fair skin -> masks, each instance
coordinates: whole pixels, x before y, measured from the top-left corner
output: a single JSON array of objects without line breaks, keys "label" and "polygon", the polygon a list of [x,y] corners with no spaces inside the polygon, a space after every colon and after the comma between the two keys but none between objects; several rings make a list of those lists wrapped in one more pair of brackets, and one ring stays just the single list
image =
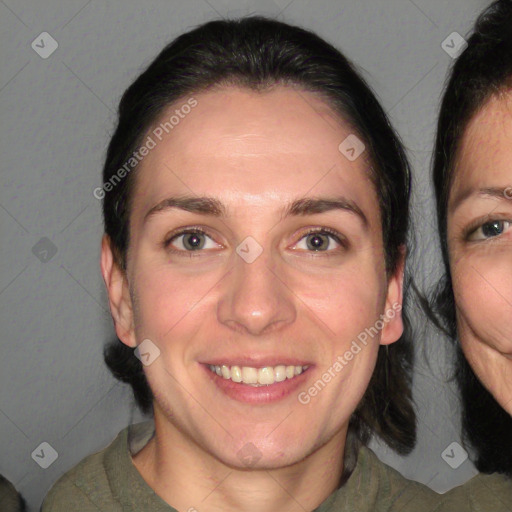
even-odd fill
[{"label": "fair skin", "polygon": [[491,98],[470,122],[464,134],[455,169],[455,176],[448,204],[448,244],[453,285],[456,305],[458,334],[464,354],[478,377],[505,410],[512,415],[512,284],[512,94],[508,91]]},{"label": "fair skin", "polygon": [[[363,155],[351,163],[337,148],[352,131],[314,94],[281,86],[262,94],[232,87],[193,95],[199,104],[144,160],[138,173],[130,223],[131,235],[125,275],[114,262],[107,237],[103,239],[101,265],[117,333],[125,344],[134,348],[148,338],[161,350],[160,357],[144,369],[154,396],[155,437],[132,459],[138,471],[159,496],[178,510],[277,510],[281,512],[313,510],[338,487],[349,418],[365,392],[375,365],[379,345],[395,342],[404,330],[399,312],[307,405],[298,401],[298,394],[312,386],[361,333],[402,299],[403,261],[392,276],[386,275],[378,198],[368,175],[369,162]],[[209,369],[209,364],[258,368],[284,365],[309,366],[298,376],[266,386],[257,387],[220,378]],[[153,207],[171,196],[213,196],[226,207],[224,217],[174,208],[161,208],[146,216]],[[283,206],[302,198],[343,198],[343,208],[284,216]],[[236,253],[236,247],[250,235],[264,251],[250,264]],[[308,229],[335,229],[341,240],[329,234],[307,235]],[[176,235],[178,228],[199,227],[205,234]],[[257,453],[249,468],[240,453]],[[191,247],[200,242],[201,250]]]}]

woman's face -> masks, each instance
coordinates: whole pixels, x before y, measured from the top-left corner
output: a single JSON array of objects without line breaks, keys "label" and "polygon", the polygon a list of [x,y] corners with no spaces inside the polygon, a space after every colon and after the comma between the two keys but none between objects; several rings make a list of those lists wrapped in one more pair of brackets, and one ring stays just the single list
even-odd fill
[{"label": "woman's face", "polygon": [[464,353],[476,374],[505,410],[512,414],[512,95],[494,96],[470,122],[462,140],[461,150],[456,163],[454,181],[448,202],[448,244],[459,335]]},{"label": "woman's face", "polygon": [[[144,370],[155,397],[155,421],[164,428],[173,429],[196,447],[228,465],[242,468],[250,458],[253,467],[281,467],[301,460],[329,443],[342,447],[349,419],[367,387],[376,361],[379,343],[387,344],[397,340],[403,331],[400,316],[402,269],[387,279],[378,198],[368,174],[369,163],[364,153],[352,162],[337,148],[352,132],[312,93],[280,87],[263,94],[230,88],[193,95],[198,104],[147,154],[138,172],[130,225],[130,246],[127,263],[128,284],[124,291],[116,326],[119,337],[132,348],[148,338],[161,352]],[[274,384],[254,386],[256,377],[263,380]],[[179,105],[174,105],[162,119],[167,119]],[[380,315],[391,310],[384,323]],[[211,368],[222,367],[220,377]],[[104,246],[104,263],[109,253]],[[203,196],[213,200],[197,202]]]}]

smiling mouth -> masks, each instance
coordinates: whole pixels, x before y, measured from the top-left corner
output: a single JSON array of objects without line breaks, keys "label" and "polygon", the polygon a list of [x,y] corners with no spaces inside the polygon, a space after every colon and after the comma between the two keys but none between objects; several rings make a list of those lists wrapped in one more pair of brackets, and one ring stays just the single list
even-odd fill
[{"label": "smiling mouth", "polygon": [[206,365],[209,369],[223,379],[256,387],[272,385],[277,382],[281,382],[292,379],[307,370],[309,366],[300,366],[282,365],[262,367],[262,368],[220,365]]}]

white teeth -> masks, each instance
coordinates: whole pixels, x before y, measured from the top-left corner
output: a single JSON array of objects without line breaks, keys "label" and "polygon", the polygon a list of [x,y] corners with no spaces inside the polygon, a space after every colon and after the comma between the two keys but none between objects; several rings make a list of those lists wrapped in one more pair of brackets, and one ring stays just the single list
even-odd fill
[{"label": "white teeth", "polygon": [[270,385],[276,382],[281,382],[287,379],[291,379],[301,374],[309,366],[290,366],[280,365],[273,367],[265,367],[261,368],[247,367],[220,365],[209,365],[210,370],[225,379],[231,380],[234,382],[255,386]]},{"label": "white teeth", "polygon": [[258,383],[262,385],[266,385],[273,384],[275,381],[274,371],[273,369],[268,367],[263,367],[265,368],[260,368],[258,371]]},{"label": "white teeth", "polygon": [[283,365],[279,365],[274,368],[274,377],[276,382],[281,382],[285,380],[286,380],[286,367]]},{"label": "white teeth", "polygon": [[232,366],[231,369],[231,380],[238,383],[241,382],[242,382],[242,372],[239,366]]},{"label": "white teeth", "polygon": [[254,384],[258,383],[258,370],[254,368],[250,367],[243,367],[242,370],[242,382],[246,384]]},{"label": "white teeth", "polygon": [[228,379],[231,377],[231,373],[229,367],[225,365],[222,365],[221,368],[222,377],[226,378],[224,379]]}]

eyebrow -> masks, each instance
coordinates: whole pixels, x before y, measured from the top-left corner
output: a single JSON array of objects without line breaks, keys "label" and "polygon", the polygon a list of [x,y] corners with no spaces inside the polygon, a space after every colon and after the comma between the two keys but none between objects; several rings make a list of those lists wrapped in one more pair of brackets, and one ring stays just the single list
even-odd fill
[{"label": "eyebrow", "polygon": [[[346,211],[355,215],[361,220],[365,227],[368,226],[368,219],[364,213],[355,202],[344,197],[322,197],[316,198],[300,198],[286,205],[281,211],[281,219],[291,216],[304,216],[308,215],[319,214],[330,211],[339,210]],[[144,223],[150,217],[173,208],[195,213],[217,217],[227,217],[227,209],[225,205],[217,199],[213,197],[203,196],[199,197],[191,196],[168,197],[155,205],[144,215]]]},{"label": "eyebrow", "polygon": [[483,187],[485,188],[475,189],[469,188],[465,189],[459,194],[455,197],[449,210],[451,214],[458,208],[466,201],[472,197],[477,196],[485,198],[496,198],[500,199],[509,200],[506,194],[507,190],[509,190],[509,187]]}]

